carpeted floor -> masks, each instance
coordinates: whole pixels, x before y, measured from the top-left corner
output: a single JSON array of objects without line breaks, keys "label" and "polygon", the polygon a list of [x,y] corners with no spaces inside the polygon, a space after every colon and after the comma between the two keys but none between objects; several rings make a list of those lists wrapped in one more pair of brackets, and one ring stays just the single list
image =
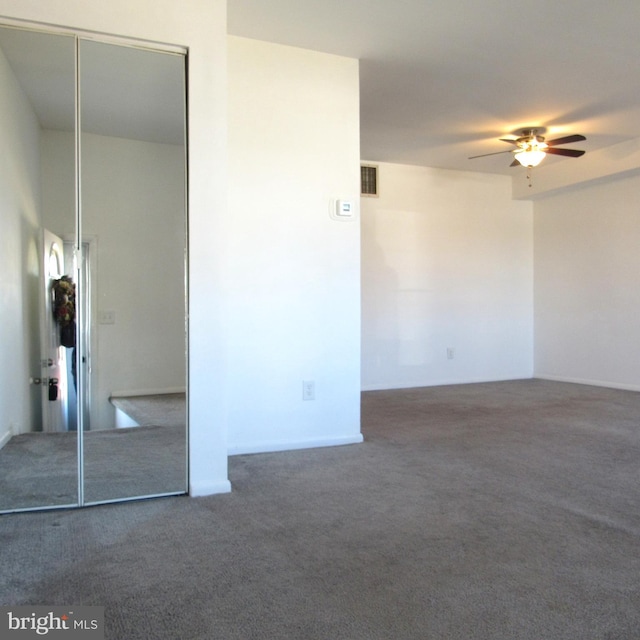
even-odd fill
[{"label": "carpeted floor", "polygon": [[4,604],[89,604],[105,606],[107,639],[259,640],[639,640],[640,632],[640,393],[534,380],[364,393],[362,403],[363,445],[234,457],[230,461],[231,494],[204,498],[171,498],[69,511],[0,516],[0,601]]},{"label": "carpeted floor", "polygon": [[[86,502],[96,502],[131,497],[173,492],[186,492],[186,439],[184,426],[147,426],[86,432],[84,445],[85,475],[84,489]],[[33,508],[45,505],[68,505],[77,503],[77,432],[59,433],[30,433],[14,436],[0,451],[0,510]]]}]

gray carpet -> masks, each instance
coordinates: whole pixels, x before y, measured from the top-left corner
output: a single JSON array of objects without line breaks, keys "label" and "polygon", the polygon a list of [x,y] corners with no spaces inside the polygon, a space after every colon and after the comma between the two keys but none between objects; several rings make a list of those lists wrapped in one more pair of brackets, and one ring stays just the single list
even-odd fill
[{"label": "gray carpet", "polygon": [[[148,426],[85,432],[85,501],[92,502],[170,492],[184,492],[186,487],[186,440],[183,415],[183,426]],[[37,507],[44,505],[64,505],[77,503],[77,438],[75,432],[58,433],[31,433],[14,436],[0,451],[0,510]]]},{"label": "gray carpet", "polygon": [[72,511],[10,515],[0,517],[0,591],[2,604],[89,604],[105,606],[108,639],[252,640],[637,640],[640,636],[640,393],[541,381],[512,382],[364,393],[362,405],[364,445],[235,457],[229,460],[233,494],[203,498],[170,498]]}]

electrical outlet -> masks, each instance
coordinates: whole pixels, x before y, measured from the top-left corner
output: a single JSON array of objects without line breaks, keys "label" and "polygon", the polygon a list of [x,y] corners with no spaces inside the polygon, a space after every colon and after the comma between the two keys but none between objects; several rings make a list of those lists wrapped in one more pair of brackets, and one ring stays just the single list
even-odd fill
[{"label": "electrical outlet", "polygon": [[303,392],[302,396],[304,401],[308,401],[315,400],[315,382],[312,380],[304,380],[303,383]]}]

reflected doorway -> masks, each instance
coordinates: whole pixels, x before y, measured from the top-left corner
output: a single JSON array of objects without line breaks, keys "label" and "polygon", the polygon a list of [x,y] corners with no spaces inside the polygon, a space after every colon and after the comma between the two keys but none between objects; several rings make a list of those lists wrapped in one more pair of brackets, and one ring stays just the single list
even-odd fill
[{"label": "reflected doorway", "polygon": [[42,424],[42,431],[48,433],[65,432],[69,430],[68,375],[68,363],[71,367],[75,352],[67,353],[71,349],[75,349],[76,324],[75,319],[75,285],[71,276],[65,270],[64,246],[61,238],[47,229],[43,229],[42,273],[43,275],[41,325],[41,358],[42,376],[33,382],[41,384]]},{"label": "reflected doorway", "polygon": [[[84,332],[76,332],[76,339],[83,342],[81,349],[74,345],[73,351],[66,360],[68,430],[77,431],[79,421],[78,414],[81,400],[78,396],[77,382],[78,378],[77,367],[82,367],[85,392],[82,403],[83,409],[83,418],[82,423],[84,431],[91,430],[91,413],[90,409],[91,387],[90,347],[91,343],[91,282],[92,266],[91,257],[94,250],[90,241],[83,241],[80,255],[81,265],[76,264],[77,256],[73,239],[64,240],[65,273],[78,273],[82,278],[79,287],[85,294],[76,298],[76,305],[82,304],[81,316],[87,319]],[[82,352],[80,357],[76,351]]]}]

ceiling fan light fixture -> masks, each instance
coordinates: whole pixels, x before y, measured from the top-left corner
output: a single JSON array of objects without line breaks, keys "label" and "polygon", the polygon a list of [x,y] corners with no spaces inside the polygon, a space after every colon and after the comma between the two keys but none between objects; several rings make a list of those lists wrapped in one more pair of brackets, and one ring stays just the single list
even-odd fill
[{"label": "ceiling fan light fixture", "polygon": [[534,147],[533,149],[526,149],[515,153],[515,159],[523,166],[529,168],[538,166],[546,156],[546,152]]},{"label": "ceiling fan light fixture", "polygon": [[546,130],[527,128],[517,132],[518,138],[500,138],[500,141],[511,144],[515,147],[507,151],[501,151],[473,156],[468,159],[472,159],[503,153],[514,153],[514,158],[510,165],[511,167],[521,165],[528,169],[538,166],[548,154],[577,158],[585,154],[583,150],[559,148],[561,145],[586,140],[585,136],[578,134],[574,134],[548,141],[540,134]]}]

